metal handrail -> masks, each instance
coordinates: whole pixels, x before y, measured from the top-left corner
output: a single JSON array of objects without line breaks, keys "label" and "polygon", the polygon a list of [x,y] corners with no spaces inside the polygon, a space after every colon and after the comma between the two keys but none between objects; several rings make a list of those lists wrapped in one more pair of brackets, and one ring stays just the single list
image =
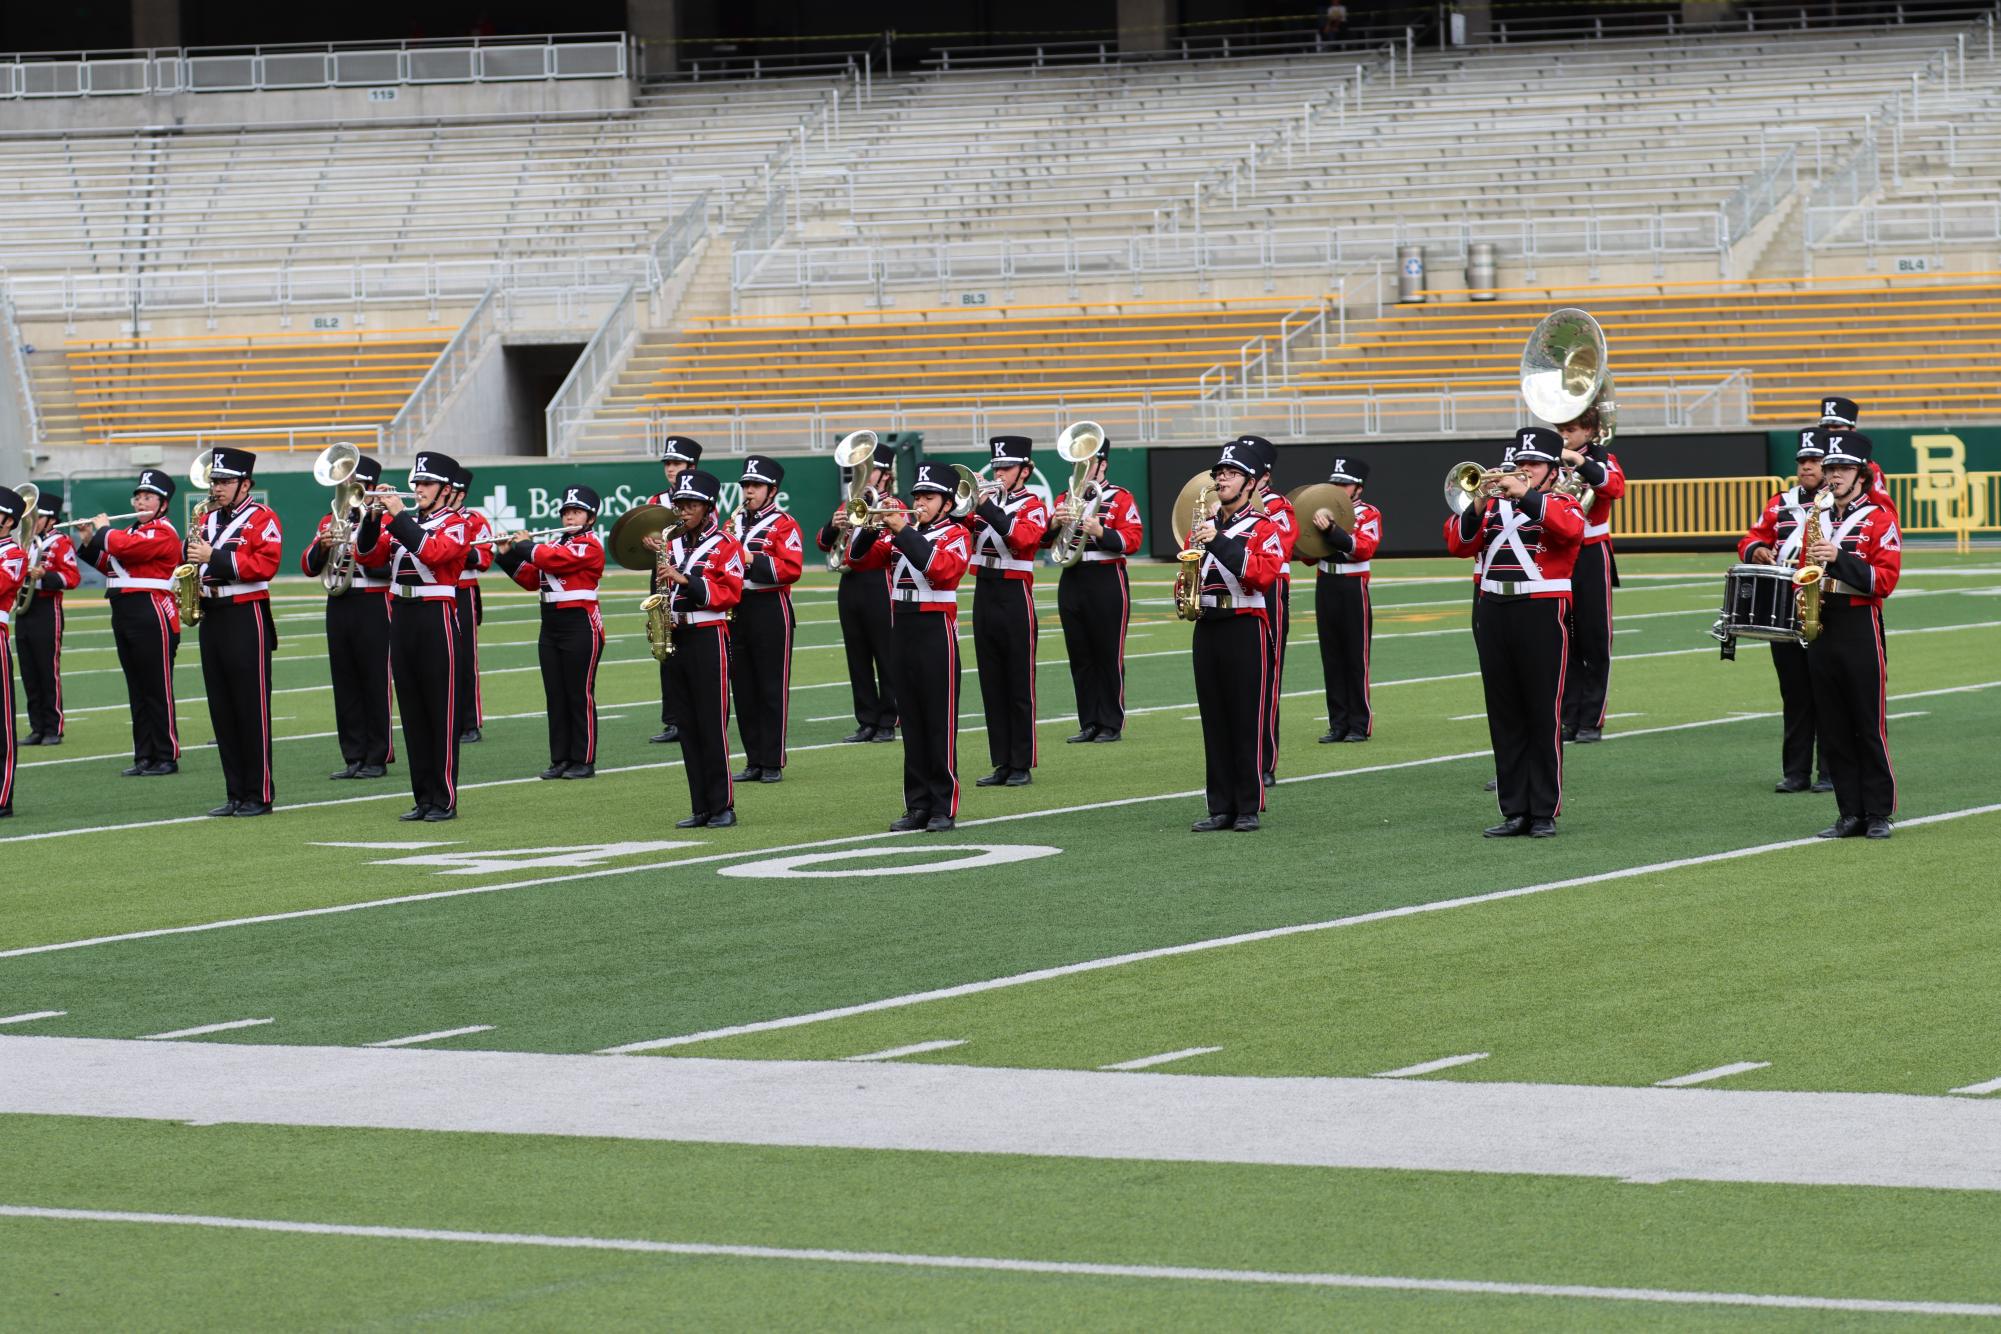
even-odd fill
[{"label": "metal handrail", "polygon": [[416,445],[435,422],[446,401],[498,331],[497,301],[499,288],[490,288],[454,335],[388,425],[382,429],[380,440],[384,457],[414,454]]},{"label": "metal handrail", "polygon": [[672,220],[662,230],[651,246],[652,263],[648,286],[657,289],[673,275],[683,261],[691,255],[708,232],[710,191],[703,191]]},{"label": "metal handrail", "polygon": [[26,360],[25,347],[14,304],[4,293],[0,293],[0,314],[4,314],[4,332],[0,334],[6,338],[22,409],[29,431],[29,441],[38,443],[46,437],[36,406],[32,383]]},{"label": "metal handrail", "polygon": [[329,440],[342,439],[375,449],[380,455],[386,430],[383,426],[358,425],[352,422],[296,425],[279,427],[203,428],[179,430],[134,429],[108,432],[104,437],[105,446],[127,443],[178,440],[193,441],[199,450],[205,441],[227,439],[284,439],[286,451],[321,448]]},{"label": "metal handrail", "polygon": [[602,321],[545,410],[546,443],[550,456],[567,456],[573,429],[583,418],[604,382],[622,362],[625,350],[637,333],[638,284],[628,285]]}]

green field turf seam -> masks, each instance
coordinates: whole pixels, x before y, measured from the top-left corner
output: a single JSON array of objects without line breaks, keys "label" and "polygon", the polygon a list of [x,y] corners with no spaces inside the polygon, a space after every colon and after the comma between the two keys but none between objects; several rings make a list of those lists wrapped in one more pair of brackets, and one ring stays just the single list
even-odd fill
[{"label": "green field turf seam", "polygon": [[437,1229],[169,1213],[0,1205],[0,1217],[30,1220],[196,1228],[378,1240],[619,1252],[669,1256],[960,1271],[973,1271],[1130,1280],[1409,1292],[1471,1296],[1527,1297],[1683,1306],[1712,1306],[1953,1317],[2001,1317],[2001,1304],[1511,1282],[1390,1275],[1212,1268],[896,1252]]}]

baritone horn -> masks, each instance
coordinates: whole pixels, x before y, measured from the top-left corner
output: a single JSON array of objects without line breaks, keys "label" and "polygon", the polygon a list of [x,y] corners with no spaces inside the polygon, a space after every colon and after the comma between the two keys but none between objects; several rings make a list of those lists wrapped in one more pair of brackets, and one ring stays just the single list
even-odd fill
[{"label": "baritone horn", "polygon": [[363,506],[366,490],[356,474],[362,453],[350,442],[335,442],[324,449],[316,459],[312,471],[316,483],[332,488],[330,506],[331,516],[327,532],[333,540],[321,578],[324,589],[337,597],[349,591],[355,575],[356,559],[353,524],[350,519],[351,511]]},{"label": "baritone horn", "polygon": [[1080,421],[1065,428],[1056,443],[1056,452],[1074,468],[1068,489],[1069,511],[1060,524],[1051,545],[1049,559],[1050,565],[1067,567],[1080,563],[1085,548],[1084,521],[1096,517],[1102,507],[1105,487],[1089,477],[1106,439],[1104,428],[1094,421]]},{"label": "baritone horn", "polygon": [[[836,463],[847,472],[848,494],[843,506],[850,528],[862,526],[869,522],[870,511],[880,506],[881,497],[874,496],[867,482],[873,469],[873,457],[880,439],[876,432],[864,429],[850,433],[839,441],[833,451]],[[848,569],[848,551],[852,533],[842,532],[827,555],[827,569],[838,572]]]},{"label": "baritone horn", "polygon": [[[39,515],[40,488],[32,483],[25,483],[15,489],[23,501],[24,509],[20,525],[26,539],[21,543],[25,550],[31,548],[36,538],[33,530],[38,525]],[[31,606],[36,595],[35,581],[24,577],[13,604],[13,615],[17,618]]]}]

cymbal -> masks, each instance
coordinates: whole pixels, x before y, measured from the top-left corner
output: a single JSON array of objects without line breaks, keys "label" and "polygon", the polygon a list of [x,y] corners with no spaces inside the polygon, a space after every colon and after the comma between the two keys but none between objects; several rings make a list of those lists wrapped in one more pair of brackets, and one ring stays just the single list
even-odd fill
[{"label": "cymbal", "polygon": [[1334,523],[1345,532],[1352,533],[1357,525],[1353,503],[1345,489],[1333,483],[1322,482],[1303,485],[1290,492],[1287,497],[1297,512],[1298,533],[1295,544],[1295,556],[1315,561],[1328,559],[1333,553],[1321,531],[1313,521],[1314,514],[1322,508],[1331,511]]},{"label": "cymbal", "polygon": [[624,569],[651,571],[657,567],[658,555],[643,545],[643,538],[658,535],[679,523],[679,515],[667,506],[651,503],[632,507],[612,524],[606,546],[613,560]]},{"label": "cymbal", "polygon": [[[1185,549],[1188,544],[1188,533],[1192,526],[1192,518],[1197,500],[1204,490],[1213,491],[1215,484],[1211,472],[1204,470],[1192,476],[1179,492],[1172,506],[1170,526],[1175,538],[1177,548]],[[1212,517],[1215,503],[1212,497],[1211,503]]]}]

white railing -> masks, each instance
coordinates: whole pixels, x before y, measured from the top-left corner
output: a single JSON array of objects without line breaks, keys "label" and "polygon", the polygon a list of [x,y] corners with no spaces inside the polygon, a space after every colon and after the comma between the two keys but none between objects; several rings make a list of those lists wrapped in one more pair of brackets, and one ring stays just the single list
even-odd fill
[{"label": "white railing", "polygon": [[329,423],[289,426],[164,430],[142,429],[109,432],[104,438],[105,447],[173,442],[191,443],[197,456],[207,445],[234,440],[259,442],[254,446],[259,452],[276,451],[320,450],[336,440],[345,440],[380,452],[386,427],[347,423]]},{"label": "white railing", "polygon": [[1806,200],[1805,237],[1807,246],[1815,247],[1855,209],[1881,188],[1879,157],[1874,135],[1870,133],[1851,156],[1825,178]]},{"label": "white railing", "polygon": [[4,324],[0,324],[0,336],[6,339],[10,366],[15,379],[23,421],[27,429],[27,443],[40,442],[44,433],[35,402],[32,383],[26,360],[26,350],[13,302],[0,293],[0,316],[4,316]]},{"label": "white railing", "polygon": [[390,423],[381,431],[379,448],[384,458],[413,456],[419,442],[442,415],[444,407],[499,330],[498,289],[485,294]]},{"label": "white railing", "polygon": [[77,53],[73,58],[16,56],[0,65],[0,99],[22,99],[281,90],[450,83],[486,83],[626,77],[629,46],[621,33],[579,35],[393,44],[380,42],[234,48],[191,48],[125,52]]},{"label": "white railing", "polygon": [[1796,190],[1798,177],[1796,147],[1788,146],[1785,151],[1754,175],[1745,179],[1720,207],[1727,246],[1745,238],[1760,221]]},{"label": "white railing", "polygon": [[[1934,199],[1926,202],[1869,204],[1857,210],[1809,210],[1809,228],[1817,238],[1811,243],[1814,250],[1866,250],[1873,260],[1878,251],[1896,247],[1935,249],[1948,245],[2001,244],[2001,199]],[[1853,219],[1854,226],[1843,226],[1843,219]]]},{"label": "white railing", "polygon": [[693,254],[708,233],[710,193],[705,190],[663,228],[651,247],[652,273],[649,286],[656,287],[670,279],[683,261]]},{"label": "white railing", "polygon": [[637,307],[639,288],[630,284],[593,334],[573,367],[545,410],[547,452],[552,456],[568,456],[577,423],[587,419],[605,384],[615,375],[638,332]]}]

